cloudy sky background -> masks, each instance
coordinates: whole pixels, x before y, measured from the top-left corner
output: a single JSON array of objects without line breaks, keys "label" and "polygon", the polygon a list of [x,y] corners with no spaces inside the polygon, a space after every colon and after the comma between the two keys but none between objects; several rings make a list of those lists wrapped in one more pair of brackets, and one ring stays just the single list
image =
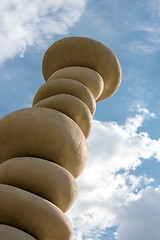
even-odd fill
[{"label": "cloudy sky background", "polygon": [[92,132],[88,141],[89,154],[87,166],[79,179],[79,195],[74,205],[68,214],[74,227],[74,240],[152,240],[160,240],[159,224],[160,220],[160,141],[159,137],[160,113],[160,79],[160,0],[134,0],[111,0],[82,0],[78,1],[70,0],[22,0],[1,0],[0,5],[0,117],[21,108],[30,107],[33,97],[38,89],[44,82],[41,71],[41,63],[45,50],[55,41],[66,36],[84,36],[96,39],[111,48],[117,56],[121,64],[123,75],[123,80],[119,90],[113,97],[98,104],[93,124]]}]

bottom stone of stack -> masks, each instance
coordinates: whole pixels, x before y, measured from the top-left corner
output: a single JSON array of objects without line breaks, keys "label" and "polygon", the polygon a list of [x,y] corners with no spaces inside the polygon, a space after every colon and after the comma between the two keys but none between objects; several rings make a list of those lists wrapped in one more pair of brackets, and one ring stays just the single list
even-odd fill
[{"label": "bottom stone of stack", "polygon": [[0,225],[0,238],[4,240],[36,240],[35,238],[25,232],[22,231],[18,229],[7,225],[1,224]]},{"label": "bottom stone of stack", "polygon": [[[0,223],[3,224],[15,227],[29,234],[39,240],[54,240],[52,239],[61,240],[72,240],[72,227],[68,219],[62,211],[50,202],[36,195],[18,188],[4,184],[0,184]],[[5,238],[2,239],[6,240]]]}]

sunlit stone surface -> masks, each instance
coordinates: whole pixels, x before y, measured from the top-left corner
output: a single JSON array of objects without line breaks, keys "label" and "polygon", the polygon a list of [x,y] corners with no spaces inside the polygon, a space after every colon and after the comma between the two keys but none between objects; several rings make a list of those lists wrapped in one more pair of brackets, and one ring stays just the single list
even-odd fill
[{"label": "sunlit stone surface", "polygon": [[72,240],[72,227],[65,213],[72,205],[76,199],[77,191],[77,186],[76,179],[84,169],[87,158],[87,151],[86,140],[91,130],[92,120],[96,107],[96,102],[103,100],[113,95],[119,87],[121,80],[121,71],[119,63],[112,51],[102,44],[92,39],[80,37],[73,37],[63,39],[54,43],[46,52],[44,56],[42,69],[46,83],[42,85],[35,95],[33,102],[33,107],[19,110],[9,114],[0,120],[0,231],[0,238],[4,240]]}]

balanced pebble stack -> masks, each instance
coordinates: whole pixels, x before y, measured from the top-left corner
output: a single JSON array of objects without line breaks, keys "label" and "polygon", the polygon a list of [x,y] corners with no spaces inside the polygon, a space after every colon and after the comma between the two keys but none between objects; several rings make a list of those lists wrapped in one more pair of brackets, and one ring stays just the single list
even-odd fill
[{"label": "balanced pebble stack", "polygon": [[73,239],[72,227],[65,213],[71,207],[75,200],[77,195],[77,184],[76,179],[81,173],[85,166],[87,158],[87,149],[86,140],[91,130],[92,120],[96,107],[96,103],[105,99],[113,95],[119,87],[121,80],[121,71],[119,63],[112,51],[102,44],[92,39],[81,37],[70,37],[58,41],[49,47],[44,56],[42,68],[46,83],[42,85],[35,95],[32,108],[25,108],[11,113],[0,120],[0,239],[7,240],[69,240]]}]

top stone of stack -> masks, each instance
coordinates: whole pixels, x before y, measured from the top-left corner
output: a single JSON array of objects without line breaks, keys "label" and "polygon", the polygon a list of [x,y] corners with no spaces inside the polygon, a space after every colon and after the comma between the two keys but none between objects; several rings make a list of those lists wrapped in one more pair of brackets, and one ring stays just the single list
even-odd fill
[{"label": "top stone of stack", "polygon": [[47,81],[50,76],[55,72],[60,69],[68,67],[72,67],[76,66],[89,68],[95,71],[100,74],[103,79],[104,83],[104,88],[99,98],[95,101],[99,102],[113,95],[117,90],[120,84],[121,80],[121,68],[118,60],[114,53],[107,47],[101,43],[95,40],[89,38],[83,37],[69,37],[60,40],[54,43],[49,47],[44,56],[42,65],[42,69],[45,80]]}]

